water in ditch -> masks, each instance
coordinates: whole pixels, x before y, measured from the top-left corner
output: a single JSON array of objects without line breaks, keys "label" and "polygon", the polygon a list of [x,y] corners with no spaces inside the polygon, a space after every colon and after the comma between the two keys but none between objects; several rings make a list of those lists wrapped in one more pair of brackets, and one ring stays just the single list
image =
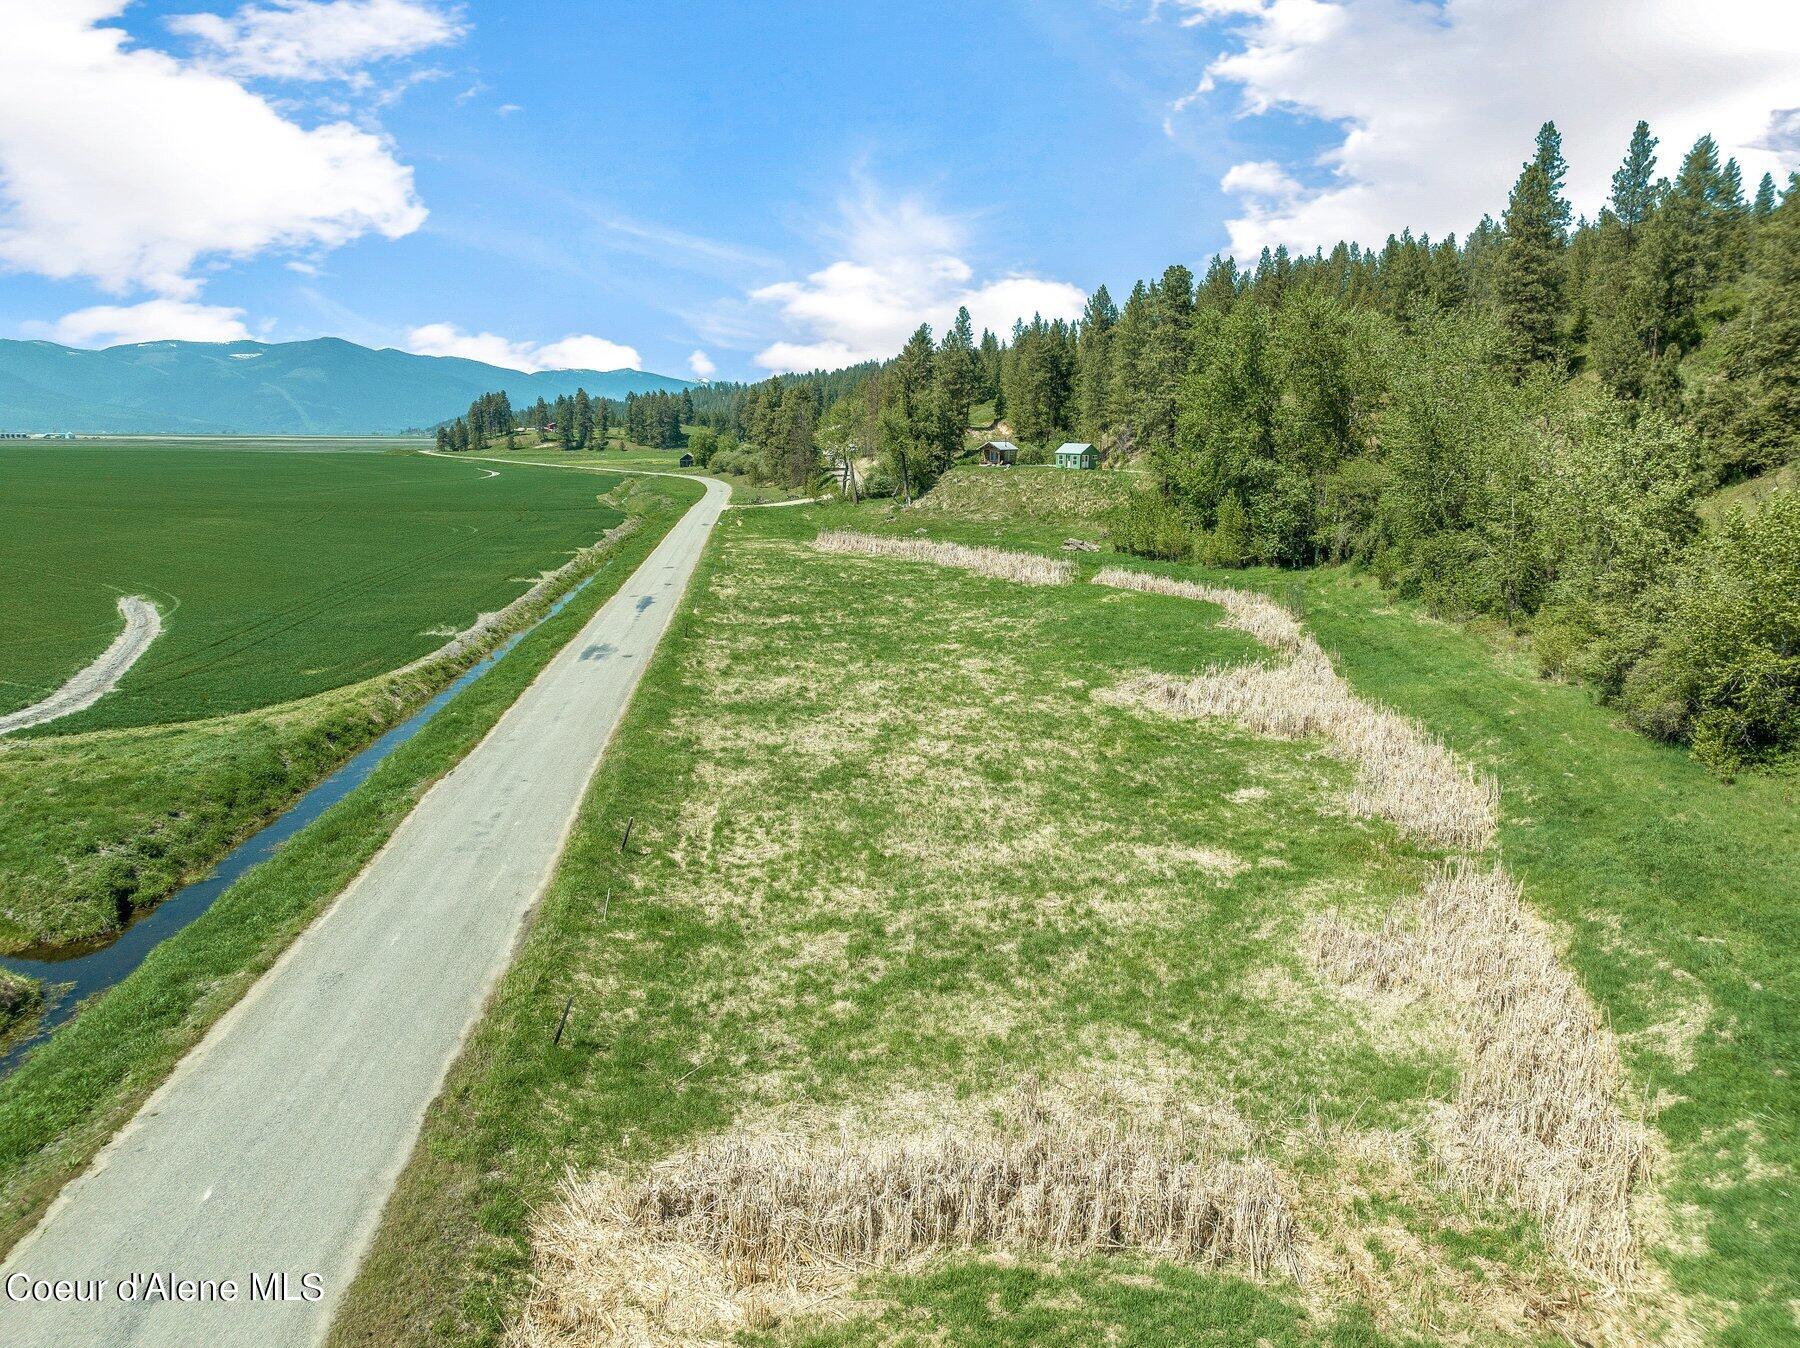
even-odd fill
[{"label": "water in ditch", "polygon": [[305,793],[283,814],[231,850],[204,878],[182,887],[97,948],[91,943],[38,957],[0,956],[0,967],[38,980],[45,987],[45,1005],[33,1030],[0,1054],[0,1077],[13,1070],[28,1052],[75,1012],[83,1001],[125,979],[161,943],[203,915],[230,886],[274,853],[283,843],[360,785],[393,751],[417,734],[442,708],[513,649],[530,632],[568,605],[595,577],[590,575],[561,596],[537,622],[506,639],[401,723],[393,727]]}]

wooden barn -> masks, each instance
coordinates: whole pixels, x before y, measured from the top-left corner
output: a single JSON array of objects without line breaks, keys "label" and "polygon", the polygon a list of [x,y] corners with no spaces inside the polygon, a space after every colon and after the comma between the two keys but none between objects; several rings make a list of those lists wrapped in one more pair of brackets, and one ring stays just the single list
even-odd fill
[{"label": "wooden barn", "polygon": [[1018,452],[1016,445],[1009,441],[993,440],[983,443],[978,450],[980,461],[984,466],[996,466],[1011,467],[1016,463]]},{"label": "wooden barn", "polygon": [[693,454],[689,452],[683,452],[678,459],[678,466],[682,468],[690,468],[695,466],[695,460]]}]

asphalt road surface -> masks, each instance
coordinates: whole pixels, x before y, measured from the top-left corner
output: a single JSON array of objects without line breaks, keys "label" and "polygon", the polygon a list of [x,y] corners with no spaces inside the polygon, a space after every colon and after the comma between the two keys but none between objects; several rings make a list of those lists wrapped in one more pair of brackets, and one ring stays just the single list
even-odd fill
[{"label": "asphalt road surface", "polygon": [[[588,783],[730,494],[722,483],[707,482],[707,490],[620,590],[555,657],[476,749],[426,795],[360,876],[192,1052],[0,1267],[0,1342],[11,1348],[47,1345],[273,1346],[317,1343],[359,1263],[430,1102],[509,956],[522,919],[551,876]],[[38,1281],[107,1279],[98,1302],[23,1301]],[[198,1300],[143,1299],[158,1273]],[[120,1283],[139,1276],[138,1296],[121,1300]]]}]

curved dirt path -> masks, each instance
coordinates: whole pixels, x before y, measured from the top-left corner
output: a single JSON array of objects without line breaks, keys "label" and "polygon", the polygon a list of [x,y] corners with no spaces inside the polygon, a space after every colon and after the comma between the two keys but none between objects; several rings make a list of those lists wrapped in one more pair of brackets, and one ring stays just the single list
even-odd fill
[{"label": "curved dirt path", "polygon": [[163,630],[159,609],[141,596],[121,596],[117,605],[126,625],[120,634],[98,658],[70,678],[59,689],[37,703],[0,717],[0,735],[52,721],[88,708],[110,691]]},{"label": "curved dirt path", "polygon": [[[0,1338],[11,1348],[39,1345],[304,1345],[318,1342],[364,1251],[433,1096],[511,954],[522,921],[553,872],[589,782],[729,497],[724,484],[708,483],[706,492],[461,763],[429,791],[361,874],[184,1060],[0,1267]],[[158,1271],[193,1280],[235,1281],[237,1300],[188,1303],[117,1298],[120,1277]],[[4,1292],[17,1276],[112,1280],[95,1305],[15,1301]],[[250,1280],[282,1274],[291,1300],[257,1298]]]}]

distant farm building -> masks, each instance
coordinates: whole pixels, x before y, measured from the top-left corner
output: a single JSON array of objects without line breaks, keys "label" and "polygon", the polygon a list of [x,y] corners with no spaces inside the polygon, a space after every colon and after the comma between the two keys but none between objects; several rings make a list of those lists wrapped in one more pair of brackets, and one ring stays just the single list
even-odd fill
[{"label": "distant farm building", "polygon": [[985,466],[1012,466],[1016,463],[1018,452],[1016,445],[1009,441],[999,440],[991,440],[982,444],[978,451],[981,463]]},{"label": "distant farm building", "polygon": [[690,468],[695,466],[695,460],[692,452],[683,452],[678,459],[678,466],[682,468]]},{"label": "distant farm building", "polygon": [[1081,470],[1094,469],[1098,467],[1098,453],[1092,444],[1084,442],[1066,442],[1055,451],[1055,465],[1059,468]]}]

